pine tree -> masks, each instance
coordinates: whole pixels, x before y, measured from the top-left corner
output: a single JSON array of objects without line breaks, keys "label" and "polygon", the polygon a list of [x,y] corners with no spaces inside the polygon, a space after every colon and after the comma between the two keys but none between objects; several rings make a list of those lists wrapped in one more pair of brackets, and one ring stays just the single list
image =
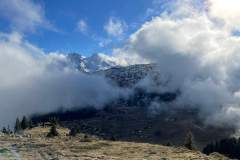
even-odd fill
[{"label": "pine tree", "polygon": [[3,127],[2,129],[2,133],[7,134],[8,134],[6,127]]},{"label": "pine tree", "polygon": [[17,133],[18,133],[22,130],[20,121],[18,117],[17,118],[15,123],[14,132]]},{"label": "pine tree", "polygon": [[23,116],[23,118],[21,124],[21,128],[24,130],[30,127],[29,126],[28,120],[26,116]]},{"label": "pine tree", "polygon": [[58,122],[56,118],[55,117],[50,119],[51,127],[48,134],[47,133],[47,137],[54,137],[59,136],[59,134],[57,130],[57,126]]},{"label": "pine tree", "polygon": [[186,134],[184,145],[187,149],[192,150],[194,149],[193,139],[193,135],[192,135],[191,131],[188,131],[187,136]]},{"label": "pine tree", "polygon": [[54,123],[50,129],[49,134],[48,132],[47,137],[54,137],[59,136],[59,133],[58,132],[55,124]]}]

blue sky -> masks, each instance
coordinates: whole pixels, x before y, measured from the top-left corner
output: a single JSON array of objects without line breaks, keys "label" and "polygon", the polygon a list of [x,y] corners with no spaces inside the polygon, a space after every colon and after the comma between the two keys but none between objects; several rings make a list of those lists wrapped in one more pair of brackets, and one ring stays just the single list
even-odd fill
[{"label": "blue sky", "polygon": [[[88,55],[100,52],[111,53],[111,49],[120,45],[126,40],[131,33],[135,31],[148,19],[154,14],[153,10],[156,10],[157,4],[161,8],[161,4],[164,0],[153,1],[149,0],[33,0],[35,1],[25,0],[26,2],[41,8],[39,9],[41,15],[47,23],[48,27],[44,27],[45,23],[34,26],[34,31],[28,31],[28,27],[23,31],[26,40],[41,48],[46,52],[52,52],[56,51],[65,52],[78,52],[84,55]],[[0,16],[0,32],[12,32],[13,28],[12,23],[8,16]],[[20,25],[16,21],[15,24]],[[28,23],[27,21],[21,23]],[[18,18],[22,20],[22,17]]]}]

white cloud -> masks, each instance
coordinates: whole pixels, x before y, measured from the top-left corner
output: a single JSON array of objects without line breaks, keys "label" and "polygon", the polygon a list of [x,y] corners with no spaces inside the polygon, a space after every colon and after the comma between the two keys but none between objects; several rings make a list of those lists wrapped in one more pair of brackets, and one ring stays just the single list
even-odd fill
[{"label": "white cloud", "polygon": [[[46,54],[40,49],[23,40],[21,35],[17,33],[9,34],[0,33],[0,81],[0,126],[4,125],[11,124],[17,116],[21,116],[36,113],[45,113],[56,110],[60,107],[64,107],[66,109],[73,107],[90,106],[100,107],[113,98],[117,97],[122,93],[121,89],[113,87],[101,76],[84,74],[63,64],[67,62],[66,55],[52,53],[50,54]],[[88,97],[94,97],[90,101]]]},{"label": "white cloud", "polygon": [[1,17],[6,19],[10,24],[13,30],[16,31],[26,32],[33,31],[37,28],[35,27],[41,27],[53,30],[56,30],[47,20],[45,16],[44,9],[41,5],[30,0],[1,0],[0,3],[0,10],[1,14],[0,15]]},{"label": "white cloud", "polygon": [[[232,35],[232,31],[236,30],[238,26],[237,18],[239,13],[235,6],[237,1],[228,1],[234,4],[229,4],[217,1],[210,0],[207,9],[200,9],[190,0],[178,1],[173,4],[168,4],[174,9],[169,12],[165,12],[142,25],[140,29],[131,35],[126,45],[118,49],[114,49],[114,60],[124,65],[140,63],[158,63],[159,69],[162,77],[170,77],[170,80],[163,89],[173,90],[180,89],[181,95],[175,103],[176,106],[193,107],[201,110],[200,114],[208,124],[233,125],[240,127],[239,122],[235,120],[240,118],[240,55],[240,37]],[[66,57],[62,55],[51,54],[46,56],[43,51],[23,40],[21,34],[15,33],[9,35],[1,33],[0,38],[0,107],[4,111],[0,116],[1,121],[24,114],[29,114],[35,112],[45,112],[53,110],[60,106],[93,105],[104,103],[110,99],[117,96],[122,92],[117,88],[113,88],[107,84],[103,77],[88,76],[77,73],[69,68],[62,68],[58,66],[66,61]],[[110,18],[104,28],[110,36],[118,37],[124,34],[126,27],[123,21],[115,18]],[[88,97],[95,97],[93,101],[89,101]],[[33,24],[40,24],[36,21],[32,20]],[[14,19],[13,24],[18,25]],[[27,19],[39,19],[37,18],[24,18]],[[8,2],[1,1],[0,4]],[[161,107],[162,105],[154,105]]]},{"label": "white cloud", "polygon": [[240,19],[240,9],[239,11],[240,1],[238,0],[208,0],[209,2],[209,14],[213,17],[217,18],[223,22],[226,28],[227,27],[229,29],[234,29],[239,30],[240,26],[240,22],[237,20]]},{"label": "white cloud", "polygon": [[[236,1],[231,4],[224,5],[219,1],[210,0],[213,4],[207,7],[203,6],[199,8],[193,1],[187,0],[183,1],[179,0],[170,7],[175,8],[169,12],[165,12],[142,25],[140,29],[131,35],[127,44],[122,48],[115,50],[115,56],[122,59],[122,63],[128,64],[145,63],[158,63],[159,69],[162,77],[170,77],[171,80],[163,87],[169,90],[175,90],[180,89],[181,95],[175,105],[184,106],[195,107],[201,111],[200,114],[205,119],[207,124],[224,124],[235,125],[240,127],[240,123],[235,122],[236,117],[240,117],[240,98],[237,96],[240,91],[239,77],[240,67],[240,58],[239,54],[240,50],[240,37],[231,34],[238,26],[238,21],[236,21],[238,14]],[[219,25],[219,21],[215,18],[220,18],[224,25]],[[233,9],[231,13],[230,7]],[[222,119],[217,121],[220,117]]]},{"label": "white cloud", "polygon": [[104,30],[108,33],[108,35],[115,37],[121,37],[123,35],[127,28],[127,24],[125,23],[126,22],[115,17],[110,17],[108,21],[104,26]]},{"label": "white cloud", "polygon": [[87,31],[88,27],[87,22],[84,20],[79,20],[77,24],[77,30],[83,33],[85,33]]}]

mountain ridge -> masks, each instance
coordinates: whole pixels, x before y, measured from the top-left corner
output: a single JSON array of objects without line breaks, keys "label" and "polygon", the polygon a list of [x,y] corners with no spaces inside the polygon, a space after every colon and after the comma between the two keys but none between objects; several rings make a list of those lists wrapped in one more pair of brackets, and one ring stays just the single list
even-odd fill
[{"label": "mountain ridge", "polygon": [[95,54],[91,55],[93,56],[85,57],[77,53],[70,53],[66,55],[67,61],[68,59],[68,63],[67,65],[71,66],[74,68],[84,72],[92,72],[109,69],[109,68],[113,67],[118,66],[118,65],[115,59],[111,57],[101,53]]}]

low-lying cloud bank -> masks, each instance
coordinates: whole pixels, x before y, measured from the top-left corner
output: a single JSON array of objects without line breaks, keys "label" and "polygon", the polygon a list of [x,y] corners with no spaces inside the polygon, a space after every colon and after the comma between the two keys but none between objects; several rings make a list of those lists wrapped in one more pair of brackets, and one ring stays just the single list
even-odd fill
[{"label": "low-lying cloud bank", "polygon": [[88,106],[101,107],[106,103],[122,94],[123,90],[114,87],[107,83],[107,81],[101,76],[84,74],[71,68],[63,67],[57,63],[61,57],[64,62],[64,56],[48,55],[44,53],[39,49],[25,41],[22,38],[17,32],[12,34],[1,34],[0,37],[0,78],[0,107],[1,105],[0,119],[1,125],[11,124],[17,116],[28,115],[34,113],[45,113],[53,111],[63,106],[66,109],[73,107],[83,107]]},{"label": "low-lying cloud bank", "polygon": [[[200,115],[207,124],[220,125],[228,125],[240,127],[240,44],[239,29],[240,25],[237,20],[240,16],[238,0],[205,0],[198,2],[191,0],[168,1],[166,10],[162,14],[143,24],[141,28],[130,36],[129,40],[125,46],[114,50],[113,58],[117,59],[119,64],[127,65],[131,64],[152,63],[158,63],[160,73],[164,77],[169,77],[170,81],[166,85],[159,87],[159,91],[164,90],[180,90],[181,94],[175,102],[174,106],[196,108],[200,110]],[[108,84],[103,77],[86,75],[67,67],[59,68],[59,64],[54,60],[64,58],[64,56],[58,55],[46,55],[43,51],[27,42],[17,33],[8,34],[0,33],[0,105],[1,109],[0,116],[0,120],[1,124],[7,124],[12,122],[16,116],[38,112],[47,112],[52,111],[62,106],[68,107],[92,105],[97,107],[102,105],[112,99],[116,98],[124,92],[122,89],[115,88]],[[154,106],[161,108],[163,104],[156,105],[154,101]]]},{"label": "low-lying cloud bank", "polygon": [[180,106],[187,106],[197,108],[202,112],[200,114],[208,124],[221,125],[232,125],[240,127],[239,118],[240,120],[240,49],[239,22],[237,20],[240,14],[238,7],[240,3],[236,0],[207,0],[198,2],[190,0],[169,1],[167,10],[157,17],[153,17],[151,21],[145,23],[139,30],[132,34],[127,45],[120,49],[115,49],[115,55],[124,59],[126,64],[139,63],[158,63],[160,72],[163,76],[167,76],[171,79],[168,84],[163,87],[172,90],[180,89],[181,95],[175,103]]}]

